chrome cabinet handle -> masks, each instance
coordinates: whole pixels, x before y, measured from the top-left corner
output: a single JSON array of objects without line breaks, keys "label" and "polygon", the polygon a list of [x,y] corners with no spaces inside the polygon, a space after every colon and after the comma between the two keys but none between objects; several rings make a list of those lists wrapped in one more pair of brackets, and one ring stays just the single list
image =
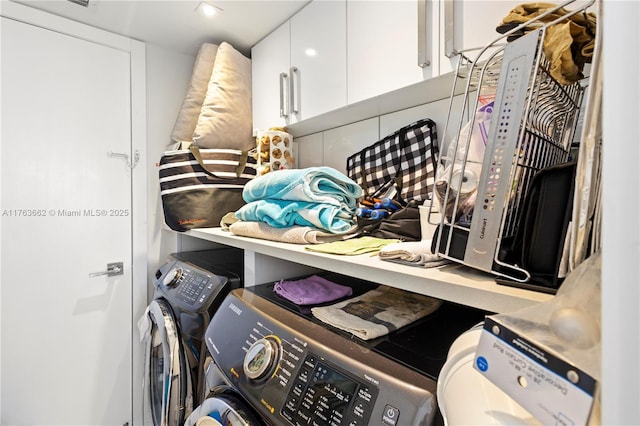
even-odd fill
[{"label": "chrome cabinet handle", "polygon": [[454,0],[444,0],[444,53],[446,57],[450,58],[454,57],[459,53],[455,47],[454,20]]},{"label": "chrome cabinet handle", "polygon": [[290,107],[291,105],[290,113],[296,115],[299,113],[299,109],[296,108],[296,104],[295,100],[296,98],[296,94],[295,87],[296,81],[294,77],[298,71],[298,67],[291,67],[290,70],[290,82],[289,80],[290,86]]},{"label": "chrome cabinet handle", "polygon": [[428,13],[427,8],[427,0],[418,0],[418,66],[422,68],[430,66],[431,49],[429,43],[429,28],[427,28],[427,17]]},{"label": "chrome cabinet handle", "polygon": [[284,94],[286,83],[288,76],[285,72],[279,74],[280,96],[280,117],[283,118],[287,118],[288,116],[288,112],[285,103],[285,94]]},{"label": "chrome cabinet handle", "polygon": [[99,272],[91,273],[89,275],[91,278],[99,276],[106,275],[110,277],[112,276],[123,275],[124,271],[123,262],[116,262],[112,263],[107,263],[107,270]]}]

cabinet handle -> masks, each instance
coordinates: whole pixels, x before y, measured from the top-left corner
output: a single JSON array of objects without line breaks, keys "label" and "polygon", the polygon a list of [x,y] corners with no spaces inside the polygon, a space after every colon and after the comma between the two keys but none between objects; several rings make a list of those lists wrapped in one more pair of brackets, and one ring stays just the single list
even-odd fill
[{"label": "cabinet handle", "polygon": [[290,113],[296,115],[300,112],[296,106],[296,92],[295,87],[296,83],[296,79],[294,78],[298,71],[298,67],[290,67],[290,81],[289,79],[290,86],[290,102],[291,108]]},{"label": "cabinet handle", "polygon": [[455,47],[454,20],[454,0],[444,0],[444,53],[446,57],[450,58],[455,57],[458,53]]},{"label": "cabinet handle", "polygon": [[280,73],[279,77],[280,93],[280,117],[283,118],[287,118],[288,116],[287,110],[285,104],[285,95],[284,93],[286,85],[287,87],[286,81],[288,77],[287,73],[282,72],[284,73]]},{"label": "cabinet handle", "polygon": [[431,51],[428,38],[429,30],[427,27],[427,0],[418,0],[418,66],[422,68],[430,66]]}]

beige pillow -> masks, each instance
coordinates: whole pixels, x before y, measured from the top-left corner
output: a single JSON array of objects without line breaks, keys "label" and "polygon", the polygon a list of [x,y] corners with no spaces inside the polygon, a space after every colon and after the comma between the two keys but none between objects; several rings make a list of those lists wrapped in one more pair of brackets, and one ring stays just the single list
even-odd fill
[{"label": "beige pillow", "polygon": [[251,60],[240,53],[227,42],[223,42],[219,46],[207,92],[193,137],[193,141],[201,148],[229,148],[247,150],[256,146],[252,134]]},{"label": "beige pillow", "polygon": [[206,43],[201,46],[198,52],[195,62],[190,83],[184,100],[173,129],[171,139],[176,142],[191,141],[195,130],[211,77],[218,48],[218,45]]}]

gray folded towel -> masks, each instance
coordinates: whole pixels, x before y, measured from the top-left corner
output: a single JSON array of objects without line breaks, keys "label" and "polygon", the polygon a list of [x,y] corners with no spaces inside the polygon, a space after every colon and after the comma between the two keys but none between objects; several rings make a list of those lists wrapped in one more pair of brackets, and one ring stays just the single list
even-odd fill
[{"label": "gray folded towel", "polygon": [[432,252],[431,247],[431,240],[424,240],[413,242],[401,242],[388,245],[380,249],[379,256],[381,260],[389,261],[414,266],[418,266],[427,268],[441,266],[451,262]]},{"label": "gray folded towel", "polygon": [[362,339],[367,340],[382,336],[411,323],[436,311],[443,304],[441,300],[381,285],[377,288],[357,297],[325,307],[315,307],[311,309],[313,316],[326,323],[335,327],[346,331]]}]

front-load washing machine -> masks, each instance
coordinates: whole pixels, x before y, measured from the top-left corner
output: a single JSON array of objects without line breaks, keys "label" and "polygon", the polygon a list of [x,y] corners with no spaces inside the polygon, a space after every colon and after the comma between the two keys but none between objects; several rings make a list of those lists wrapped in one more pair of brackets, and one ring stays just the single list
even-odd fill
[{"label": "front-load washing machine", "polygon": [[[259,422],[219,422],[224,425],[270,425],[285,426],[314,425],[318,426],[349,425],[424,425],[441,424],[436,399],[437,377],[446,359],[449,347],[458,335],[485,317],[485,312],[449,303],[445,303],[433,314],[384,336],[365,341],[315,319],[308,308],[295,305],[275,294],[273,282],[253,287],[234,290],[227,296],[214,316],[204,336],[211,360],[208,371],[216,371],[220,380],[210,379],[211,393],[205,401],[215,405],[216,384],[230,387],[245,410],[259,414]],[[352,287],[354,298],[378,285],[337,274],[325,274],[326,279]],[[193,426],[210,408],[195,411],[184,425]],[[219,416],[219,411],[211,410],[212,416]]]},{"label": "front-load washing machine", "polygon": [[199,399],[205,349],[204,334],[212,316],[224,298],[230,291],[243,286],[243,251],[235,248],[226,248],[171,254],[157,270],[154,283],[154,296],[139,324],[141,335],[145,343],[144,424],[158,426],[182,426],[194,407],[201,403]]}]

